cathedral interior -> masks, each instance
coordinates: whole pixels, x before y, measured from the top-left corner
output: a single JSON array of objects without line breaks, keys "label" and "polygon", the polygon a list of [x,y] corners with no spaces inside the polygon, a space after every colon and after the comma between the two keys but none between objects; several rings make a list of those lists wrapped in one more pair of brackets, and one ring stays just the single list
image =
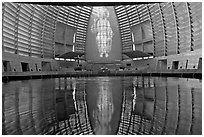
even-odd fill
[{"label": "cathedral interior", "polygon": [[2,127],[2,135],[9,135],[202,135],[202,2],[77,2],[2,2]]}]

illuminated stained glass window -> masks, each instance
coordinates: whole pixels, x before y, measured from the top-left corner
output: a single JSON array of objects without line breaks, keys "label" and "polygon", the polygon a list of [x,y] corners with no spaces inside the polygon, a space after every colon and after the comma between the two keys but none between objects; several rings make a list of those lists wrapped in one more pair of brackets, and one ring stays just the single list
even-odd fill
[{"label": "illuminated stained glass window", "polygon": [[98,52],[99,50],[100,57],[108,57],[111,50],[112,42],[113,33],[112,29],[108,20],[109,15],[109,11],[104,7],[93,7],[93,9],[92,14],[94,18],[94,22],[91,28],[91,31],[94,33],[96,33],[96,43],[98,47]]}]

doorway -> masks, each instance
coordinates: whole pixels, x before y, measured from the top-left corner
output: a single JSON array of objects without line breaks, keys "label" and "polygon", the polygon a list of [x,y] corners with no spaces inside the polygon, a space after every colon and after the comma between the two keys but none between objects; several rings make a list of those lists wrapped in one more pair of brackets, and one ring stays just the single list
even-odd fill
[{"label": "doorway", "polygon": [[199,67],[197,68],[202,70],[202,58],[199,58],[198,66]]},{"label": "doorway", "polygon": [[25,72],[30,71],[29,68],[29,64],[27,63],[21,62],[22,71]]},{"label": "doorway", "polygon": [[10,72],[11,70],[10,62],[8,61],[3,61],[3,66],[4,72]]},{"label": "doorway", "polygon": [[179,61],[173,61],[172,65],[172,69],[178,69]]}]

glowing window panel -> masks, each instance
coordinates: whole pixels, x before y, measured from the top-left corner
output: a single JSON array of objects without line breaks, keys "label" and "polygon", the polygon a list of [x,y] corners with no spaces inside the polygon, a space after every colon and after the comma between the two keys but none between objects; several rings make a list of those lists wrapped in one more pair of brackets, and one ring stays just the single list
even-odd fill
[{"label": "glowing window panel", "polygon": [[98,47],[98,52],[99,50],[100,57],[108,57],[111,50],[112,42],[113,33],[112,29],[108,20],[109,15],[109,11],[104,7],[93,7],[93,9],[92,14],[94,18],[94,22],[92,26],[91,27],[91,31],[96,34],[96,43]]}]

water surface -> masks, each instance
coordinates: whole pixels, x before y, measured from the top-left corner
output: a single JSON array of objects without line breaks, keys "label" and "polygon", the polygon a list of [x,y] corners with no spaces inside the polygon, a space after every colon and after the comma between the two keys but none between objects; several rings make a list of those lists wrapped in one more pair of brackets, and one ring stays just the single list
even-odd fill
[{"label": "water surface", "polygon": [[2,133],[5,134],[66,134],[102,134],[100,135],[109,134],[124,134],[167,134],[171,135],[180,134],[202,134],[202,81],[197,79],[153,77],[92,77],[88,78],[66,78],[44,79],[32,80],[14,81],[2,84]]}]

